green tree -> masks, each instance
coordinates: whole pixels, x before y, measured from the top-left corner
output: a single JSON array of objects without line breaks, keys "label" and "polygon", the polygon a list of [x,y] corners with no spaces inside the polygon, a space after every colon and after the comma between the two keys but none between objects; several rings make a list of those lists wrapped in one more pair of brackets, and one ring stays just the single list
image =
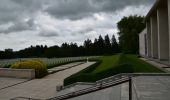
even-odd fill
[{"label": "green tree", "polygon": [[104,44],[105,42],[105,53],[110,54],[111,52],[111,44],[110,39],[108,35],[108,33],[105,37]]},{"label": "green tree", "polygon": [[84,46],[86,53],[86,55],[91,55],[92,53],[92,41],[89,39],[88,39],[84,41]]},{"label": "green tree", "polygon": [[128,53],[136,53],[134,54],[138,53],[139,49],[139,39],[138,34],[145,28],[144,17],[135,15],[133,16],[125,17],[120,20],[117,24],[117,26],[119,30],[118,35],[119,33],[119,39],[120,45],[123,51],[123,52]]},{"label": "green tree", "polygon": [[111,44],[112,51],[113,53],[117,53],[120,52],[119,46],[114,35],[112,35]]},{"label": "green tree", "polygon": [[105,45],[103,37],[100,35],[99,34],[98,43],[98,50],[100,53],[101,54],[105,53],[104,49],[105,47]]}]

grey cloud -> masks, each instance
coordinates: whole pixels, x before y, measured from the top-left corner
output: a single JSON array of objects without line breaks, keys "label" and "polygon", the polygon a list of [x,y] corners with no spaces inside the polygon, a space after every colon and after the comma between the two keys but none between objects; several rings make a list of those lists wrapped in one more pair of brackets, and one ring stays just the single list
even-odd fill
[{"label": "grey cloud", "polygon": [[32,12],[40,10],[42,10],[44,4],[46,3],[44,2],[48,0],[11,0],[12,2],[18,5],[24,9],[24,10],[28,12]]},{"label": "grey cloud", "polygon": [[87,28],[85,29],[78,32],[80,33],[87,33],[93,31],[93,28]]},{"label": "grey cloud", "polygon": [[44,31],[40,31],[38,35],[38,36],[45,37],[50,37],[59,36],[59,33],[56,31],[50,31],[52,30],[47,31],[43,30]]},{"label": "grey cloud", "polygon": [[106,12],[112,12],[125,8],[127,6],[135,6],[144,5],[148,5],[152,4],[154,0],[61,0],[56,3],[51,4],[45,11],[54,16],[58,18],[66,18],[74,20],[79,19],[85,17],[91,16],[93,13]]},{"label": "grey cloud", "polygon": [[1,0],[0,7],[0,24],[1,24],[9,22],[13,22],[18,21],[26,16],[33,16],[32,14],[39,11],[42,12],[46,12],[51,15],[56,17],[57,18],[76,20],[79,19],[93,15],[94,13],[105,12],[113,12],[117,10],[122,9],[127,6],[132,5],[137,5],[135,6],[141,5],[145,5],[153,3],[154,0]]},{"label": "grey cloud", "polygon": [[0,7],[0,24],[3,24],[9,22],[15,22],[19,21],[25,17],[32,16],[35,12],[40,11],[43,9],[43,3],[42,1],[44,0],[1,0]]},{"label": "grey cloud", "polygon": [[92,29],[92,27],[89,27],[79,30],[78,31],[73,33],[74,32],[71,33],[72,35],[83,34],[90,32],[94,30],[94,26]]},{"label": "grey cloud", "polygon": [[16,22],[12,24],[12,25],[5,29],[0,29],[0,33],[5,33],[18,32],[29,30],[35,30],[36,28],[35,24],[33,19],[28,19],[30,20],[24,21]]},{"label": "grey cloud", "polygon": [[0,7],[0,24],[7,23],[8,22],[17,20],[18,18],[19,13],[22,14],[19,12],[24,12],[20,10],[23,10],[17,5],[9,0],[1,0]]},{"label": "grey cloud", "polygon": [[[116,23],[121,17],[126,16],[130,14],[141,14],[144,12],[148,11],[148,9],[138,9],[137,7],[141,5],[150,8],[150,6],[147,6],[152,4],[154,0],[1,0],[0,7],[0,49],[5,48],[12,47],[18,50],[19,49],[24,48],[30,45],[34,44],[41,43],[49,45],[54,45],[57,43],[62,43],[67,41],[69,42],[73,42],[75,41],[79,43],[83,43],[84,39],[88,38],[93,39],[100,34],[111,34],[116,33]],[[104,17],[104,20],[102,21],[95,16],[95,14],[99,14],[99,17]],[[129,12],[128,10],[124,11],[124,8],[130,6],[132,7]],[[21,40],[30,40],[23,42],[26,44],[21,44]],[[136,12],[132,11],[135,8],[137,8]],[[101,16],[100,13],[107,15],[105,16]],[[45,40],[41,42],[39,39]],[[7,33],[3,35],[2,33]],[[8,33],[13,33],[11,34],[6,34]],[[68,39],[65,38],[66,35]],[[57,42],[52,42],[55,40]],[[17,37],[21,37],[17,39]]]}]

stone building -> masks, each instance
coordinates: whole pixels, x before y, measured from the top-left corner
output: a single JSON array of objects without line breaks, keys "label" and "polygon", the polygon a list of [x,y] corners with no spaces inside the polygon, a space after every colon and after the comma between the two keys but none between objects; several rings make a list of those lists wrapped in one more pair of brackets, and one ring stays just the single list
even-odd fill
[{"label": "stone building", "polygon": [[170,61],[170,0],[157,0],[151,9],[146,16],[145,20],[146,24],[146,29],[143,30],[139,35],[139,43],[140,55],[147,57],[161,60]]}]

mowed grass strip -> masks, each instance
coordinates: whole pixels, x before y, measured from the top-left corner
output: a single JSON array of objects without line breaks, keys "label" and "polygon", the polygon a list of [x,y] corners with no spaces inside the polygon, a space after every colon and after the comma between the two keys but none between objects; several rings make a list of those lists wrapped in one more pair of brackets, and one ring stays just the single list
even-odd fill
[{"label": "mowed grass strip", "polygon": [[92,65],[85,69],[77,73],[72,75],[64,80],[64,85],[68,85],[77,82],[94,82],[101,79],[112,76],[117,74],[124,73],[163,73],[163,71],[152,65],[140,59],[135,55],[125,54],[118,54],[116,55],[108,56],[104,56],[99,59],[98,60],[96,64]]},{"label": "mowed grass strip", "polygon": [[112,67],[113,67],[119,63],[120,55],[121,54],[116,54],[118,55],[106,56],[105,56],[99,59],[103,61],[102,62],[99,66],[95,67],[97,68],[90,73],[95,73],[93,74],[98,73],[111,68]]},{"label": "mowed grass strip", "polygon": [[124,54],[122,58],[121,56],[120,63],[125,64],[130,64],[132,68],[135,73],[157,73],[164,72],[153,65],[150,64],[140,59],[135,55],[127,54],[125,54],[125,56]]}]

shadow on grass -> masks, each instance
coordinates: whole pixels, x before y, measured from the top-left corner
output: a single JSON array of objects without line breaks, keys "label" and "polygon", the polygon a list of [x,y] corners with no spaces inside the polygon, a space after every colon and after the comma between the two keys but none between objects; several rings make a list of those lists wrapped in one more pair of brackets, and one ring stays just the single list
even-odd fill
[{"label": "shadow on grass", "polygon": [[[94,82],[101,79],[118,74],[123,73],[155,73],[160,73],[164,72],[154,66],[145,62],[141,60],[135,55],[123,54],[118,54],[120,55],[119,60],[115,63],[106,68],[104,68],[98,72],[97,73],[93,73],[95,69],[103,63],[109,63],[102,60],[104,59],[96,59],[96,63],[81,71],[77,73],[72,75],[64,80],[64,84],[65,86],[76,82]],[[104,65],[103,67],[105,67]]]}]

